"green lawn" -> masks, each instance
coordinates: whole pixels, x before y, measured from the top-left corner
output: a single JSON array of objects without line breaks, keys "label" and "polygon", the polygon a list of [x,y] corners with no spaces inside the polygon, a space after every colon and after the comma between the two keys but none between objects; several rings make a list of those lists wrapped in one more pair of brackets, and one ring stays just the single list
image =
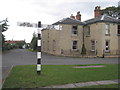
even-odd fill
[{"label": "green lawn", "polygon": [[97,68],[74,68],[72,67],[76,65],[42,65],[42,74],[40,76],[36,74],[36,65],[31,65],[15,66],[12,70],[9,76],[6,80],[3,86],[3,88],[34,88],[47,86],[52,85],[65,84],[69,83],[84,82],[90,81],[107,80],[118,79],[118,65],[116,64],[104,64],[105,67]]}]

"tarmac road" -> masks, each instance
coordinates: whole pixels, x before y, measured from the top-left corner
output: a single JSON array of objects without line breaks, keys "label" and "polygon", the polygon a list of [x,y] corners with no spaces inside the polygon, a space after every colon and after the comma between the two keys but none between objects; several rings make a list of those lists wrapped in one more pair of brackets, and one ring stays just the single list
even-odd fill
[{"label": "tarmac road", "polygon": [[[3,53],[2,56],[2,72],[3,78],[4,80],[6,76],[7,78],[8,73],[12,66],[21,65],[32,65],[34,64],[35,66],[37,61],[36,52],[31,52],[26,49],[13,49],[15,50],[11,50]],[[82,58],[66,57],[54,56],[52,55],[42,54],[42,64],[51,65],[66,65],[81,64],[117,64],[118,62],[118,58]]]},{"label": "tarmac road", "polygon": [[[118,58],[83,58],[67,57],[63,57],[50,55],[46,54],[42,54],[42,64],[57,65],[66,65],[81,64],[117,64],[118,62]],[[14,65],[12,66],[19,65],[29,65],[36,64],[37,59],[36,54],[36,52],[31,52],[26,49],[16,49],[3,53],[2,58],[3,59],[2,62],[3,66],[10,66]]]}]

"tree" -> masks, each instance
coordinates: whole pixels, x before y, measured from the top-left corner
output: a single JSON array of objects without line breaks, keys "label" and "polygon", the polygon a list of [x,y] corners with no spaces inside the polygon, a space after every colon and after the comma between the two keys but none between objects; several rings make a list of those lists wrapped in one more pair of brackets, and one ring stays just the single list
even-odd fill
[{"label": "tree", "polygon": [[[6,19],[0,22],[1,23],[2,23],[0,26],[0,31],[3,32],[7,30],[9,25],[6,23],[8,22],[7,17]],[[0,39],[0,42],[2,42],[2,49],[3,51],[5,48],[5,37],[2,33],[2,41]]]},{"label": "tree", "polygon": [[33,37],[31,41],[30,47],[34,50],[37,50],[37,37],[35,33],[33,33]]},{"label": "tree", "polygon": [[100,10],[102,11],[102,15],[105,14],[109,15],[110,16],[115,18],[119,17],[120,19],[120,7],[119,7],[111,6],[113,7],[108,7],[104,9]]}]

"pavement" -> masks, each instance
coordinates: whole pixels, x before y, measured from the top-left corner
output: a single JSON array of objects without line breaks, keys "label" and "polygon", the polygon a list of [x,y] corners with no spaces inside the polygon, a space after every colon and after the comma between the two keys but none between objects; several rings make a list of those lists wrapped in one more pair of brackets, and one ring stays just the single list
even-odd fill
[{"label": "pavement", "polygon": [[117,79],[115,80],[109,80],[97,81],[83,82],[78,83],[74,83],[62,85],[59,85],[47,86],[43,88],[79,88],[88,86],[99,85],[105,85],[114,84],[118,84],[118,80]]}]

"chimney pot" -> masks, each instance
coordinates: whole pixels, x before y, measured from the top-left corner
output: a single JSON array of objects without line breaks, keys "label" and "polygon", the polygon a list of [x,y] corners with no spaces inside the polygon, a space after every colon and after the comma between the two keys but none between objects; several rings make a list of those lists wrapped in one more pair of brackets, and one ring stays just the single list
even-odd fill
[{"label": "chimney pot", "polygon": [[78,11],[76,17],[76,19],[81,21],[81,16],[80,11]]},{"label": "chimney pot", "polygon": [[101,16],[101,11],[100,6],[96,6],[94,12],[94,16],[95,18],[99,16]]}]

